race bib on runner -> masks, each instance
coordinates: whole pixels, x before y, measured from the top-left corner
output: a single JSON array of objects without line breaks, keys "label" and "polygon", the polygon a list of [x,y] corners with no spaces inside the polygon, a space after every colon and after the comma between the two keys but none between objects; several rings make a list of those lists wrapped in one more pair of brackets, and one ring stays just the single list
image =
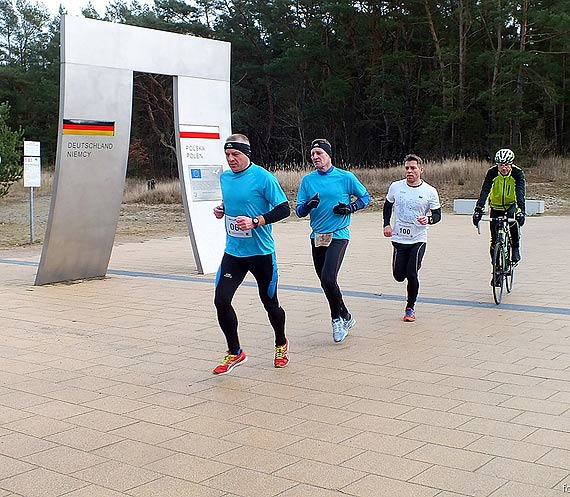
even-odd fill
[{"label": "race bib on runner", "polygon": [[328,247],[330,244],[332,240],[332,233],[315,233],[314,243],[315,241],[315,247],[322,247],[320,246]]},{"label": "race bib on runner", "polygon": [[413,239],[418,235],[423,228],[423,226],[414,224],[403,223],[399,223],[396,227],[396,233],[398,237]]},{"label": "race bib on runner", "polygon": [[252,238],[252,230],[240,230],[237,224],[236,217],[226,216],[225,215],[226,226],[226,230],[229,235],[233,237],[244,238]]}]

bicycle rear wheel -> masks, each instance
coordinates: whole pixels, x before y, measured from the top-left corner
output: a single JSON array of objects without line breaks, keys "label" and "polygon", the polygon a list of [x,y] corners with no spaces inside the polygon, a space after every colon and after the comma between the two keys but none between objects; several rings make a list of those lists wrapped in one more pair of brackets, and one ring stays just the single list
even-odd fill
[{"label": "bicycle rear wheel", "polygon": [[497,242],[494,247],[492,264],[493,266],[493,283],[492,287],[493,291],[493,299],[498,306],[501,302],[505,285],[505,271],[503,253],[503,245],[501,242]]}]

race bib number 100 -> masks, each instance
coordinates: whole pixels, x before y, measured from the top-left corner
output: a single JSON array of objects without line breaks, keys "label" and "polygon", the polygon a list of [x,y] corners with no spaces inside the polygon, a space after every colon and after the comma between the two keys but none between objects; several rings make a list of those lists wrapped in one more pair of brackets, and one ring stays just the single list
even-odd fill
[{"label": "race bib number 100", "polygon": [[412,239],[418,234],[420,227],[413,224],[399,224],[396,231],[398,236],[404,238],[408,238]]},{"label": "race bib number 100", "polygon": [[226,225],[226,230],[229,235],[233,237],[246,238],[252,238],[252,230],[240,230],[237,224],[236,217],[226,216],[225,215]]}]

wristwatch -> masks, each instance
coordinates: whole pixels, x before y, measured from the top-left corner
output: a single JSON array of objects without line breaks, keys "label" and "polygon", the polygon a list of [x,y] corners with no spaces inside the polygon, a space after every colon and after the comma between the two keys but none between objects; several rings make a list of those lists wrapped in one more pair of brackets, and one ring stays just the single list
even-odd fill
[{"label": "wristwatch", "polygon": [[258,217],[254,217],[253,219],[252,217],[253,227],[256,228],[259,226],[260,221]]}]

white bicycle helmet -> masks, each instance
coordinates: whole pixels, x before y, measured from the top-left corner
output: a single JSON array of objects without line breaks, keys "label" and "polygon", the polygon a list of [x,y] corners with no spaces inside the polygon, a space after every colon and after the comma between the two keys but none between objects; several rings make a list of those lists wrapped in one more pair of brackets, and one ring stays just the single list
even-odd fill
[{"label": "white bicycle helmet", "polygon": [[515,156],[514,152],[512,150],[508,149],[504,148],[506,149],[502,149],[498,150],[495,156],[495,164],[513,164]]}]

